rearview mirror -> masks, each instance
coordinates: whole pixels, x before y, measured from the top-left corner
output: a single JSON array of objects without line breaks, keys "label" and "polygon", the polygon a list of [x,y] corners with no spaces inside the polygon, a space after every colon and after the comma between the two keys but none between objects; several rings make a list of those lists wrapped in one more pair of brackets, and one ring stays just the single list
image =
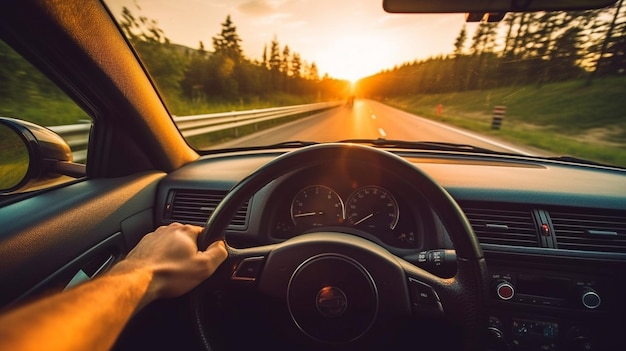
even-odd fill
[{"label": "rearview mirror", "polygon": [[440,0],[436,1],[430,0],[383,0],[383,7],[385,11],[392,13],[495,13],[518,12],[551,11],[559,11],[584,10],[601,8],[606,7],[616,2],[616,0]]},{"label": "rearview mirror", "polygon": [[0,117],[0,193],[5,194],[32,189],[45,184],[53,184],[56,180],[68,176],[75,178],[85,176],[85,166],[73,163],[71,150],[67,143],[59,135],[48,129],[25,121],[9,118]]}]

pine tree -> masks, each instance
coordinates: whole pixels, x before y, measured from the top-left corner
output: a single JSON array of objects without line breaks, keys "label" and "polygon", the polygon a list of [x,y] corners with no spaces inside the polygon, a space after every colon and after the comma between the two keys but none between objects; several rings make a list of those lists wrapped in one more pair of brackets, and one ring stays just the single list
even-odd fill
[{"label": "pine tree", "polygon": [[281,76],[282,80],[282,87],[284,92],[290,92],[289,82],[290,68],[290,60],[291,56],[289,46],[286,44],[282,52],[282,57],[280,67]]},{"label": "pine tree", "polygon": [[464,24],[460,32],[455,41],[454,46],[454,52],[455,56],[459,56],[463,54],[463,51],[465,43],[467,39],[467,34],[465,25]]},{"label": "pine tree", "polygon": [[261,65],[267,69],[269,69],[269,64],[267,54],[267,45],[264,45],[263,53],[262,56],[262,60]]},{"label": "pine tree", "polygon": [[214,51],[216,55],[221,55],[229,58],[237,62],[242,59],[242,50],[240,46],[241,40],[238,35],[235,27],[231,19],[230,15],[228,15],[224,23],[222,23],[222,29],[220,34],[212,38]]},{"label": "pine tree", "polygon": [[315,62],[314,62],[310,65],[307,79],[315,81],[319,80],[319,74],[317,66]]},{"label": "pine tree", "polygon": [[300,54],[299,54],[295,52],[292,54],[291,63],[291,76],[297,79],[301,77],[302,73],[302,63],[301,59]]}]

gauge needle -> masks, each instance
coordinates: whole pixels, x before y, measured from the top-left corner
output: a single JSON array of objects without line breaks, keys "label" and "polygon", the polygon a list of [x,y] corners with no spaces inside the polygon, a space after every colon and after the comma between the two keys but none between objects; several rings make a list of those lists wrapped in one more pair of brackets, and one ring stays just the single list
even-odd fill
[{"label": "gauge needle", "polygon": [[292,215],[297,218],[301,217],[305,217],[318,215],[322,215],[324,213],[321,211],[319,212],[309,212],[296,214]]},{"label": "gauge needle", "polygon": [[356,225],[355,226],[374,216],[374,213],[370,213],[370,214],[357,221],[352,225]]}]

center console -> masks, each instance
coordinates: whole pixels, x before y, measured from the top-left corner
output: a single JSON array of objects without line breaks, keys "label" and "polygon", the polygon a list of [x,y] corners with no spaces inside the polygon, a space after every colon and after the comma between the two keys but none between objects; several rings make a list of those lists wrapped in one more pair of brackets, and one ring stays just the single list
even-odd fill
[{"label": "center console", "polygon": [[624,346],[625,306],[620,292],[624,287],[624,280],[618,272],[591,273],[585,274],[586,267],[577,272],[571,272],[571,264],[568,271],[558,270],[553,266],[549,269],[531,263],[524,268],[499,264],[492,264],[488,262],[491,280],[489,301],[490,311],[489,329],[490,339],[490,350],[540,350],[544,351],[563,350],[615,350],[617,345]]}]

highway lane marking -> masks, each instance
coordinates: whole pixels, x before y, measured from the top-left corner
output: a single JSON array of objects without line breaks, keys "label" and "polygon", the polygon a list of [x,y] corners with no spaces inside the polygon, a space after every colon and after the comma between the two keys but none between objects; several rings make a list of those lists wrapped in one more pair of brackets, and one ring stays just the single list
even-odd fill
[{"label": "highway lane marking", "polygon": [[378,129],[378,130],[380,134],[382,137],[386,137],[386,135],[385,131],[381,128]]},{"label": "highway lane marking", "polygon": [[515,153],[526,156],[536,156],[535,154],[513,147],[479,135],[469,132],[464,131],[438,122],[434,121],[412,114],[399,110],[401,112],[413,118],[417,118],[424,122],[447,130],[478,140],[509,151]]},{"label": "highway lane marking", "polygon": [[511,152],[520,154],[526,156],[535,156],[534,154],[500,143],[491,139],[480,136],[473,133],[468,132],[436,122],[428,120],[418,116],[415,116],[426,122],[437,126],[457,133],[480,141],[511,151]]}]

